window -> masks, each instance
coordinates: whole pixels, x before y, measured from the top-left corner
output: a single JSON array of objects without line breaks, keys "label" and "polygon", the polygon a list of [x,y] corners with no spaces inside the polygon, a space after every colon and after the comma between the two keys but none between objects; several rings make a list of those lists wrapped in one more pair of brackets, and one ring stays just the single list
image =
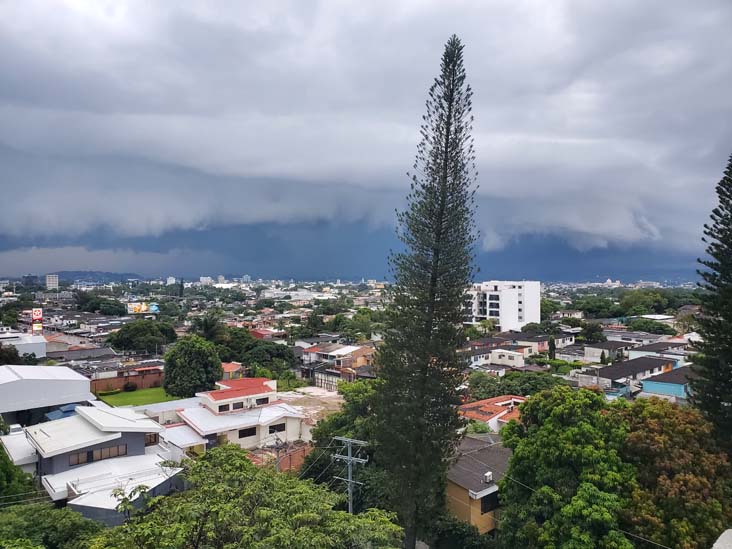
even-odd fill
[{"label": "window", "polygon": [[286,423],[279,423],[281,424],[270,425],[269,428],[269,434],[271,434],[279,432],[284,432],[286,428]]},{"label": "window", "polygon": [[499,317],[500,315],[499,311],[497,310],[490,310],[489,312],[489,316],[492,317]]},{"label": "window", "polygon": [[268,404],[269,402],[269,397],[266,397],[262,398],[256,399],[256,405],[261,405]]},{"label": "window", "polygon": [[145,436],[145,446],[152,446],[158,444],[159,440],[159,436],[158,433],[146,433]]},{"label": "window", "polygon": [[489,301],[499,301],[500,299],[499,295],[497,294],[492,294],[490,295],[489,296]]},{"label": "window", "polygon": [[250,427],[252,428],[240,429],[239,432],[239,439],[254,436],[256,435],[256,427]]},{"label": "window", "polygon": [[498,508],[499,504],[498,491],[492,493],[485,496],[481,499],[481,514],[485,514]]},{"label": "window", "polygon": [[500,308],[500,304],[496,302],[492,302],[489,304],[489,308],[492,309],[498,309]]},{"label": "window", "polygon": [[83,464],[87,463],[88,459],[87,451],[77,453],[71,454],[70,453],[69,460],[71,466]]},{"label": "window", "polygon": [[235,402],[234,404],[233,402],[232,409],[234,410],[243,409],[244,403],[242,402]]},{"label": "window", "polygon": [[220,412],[224,412],[229,411],[229,404],[225,404],[223,405],[219,405],[218,407],[218,411]]}]

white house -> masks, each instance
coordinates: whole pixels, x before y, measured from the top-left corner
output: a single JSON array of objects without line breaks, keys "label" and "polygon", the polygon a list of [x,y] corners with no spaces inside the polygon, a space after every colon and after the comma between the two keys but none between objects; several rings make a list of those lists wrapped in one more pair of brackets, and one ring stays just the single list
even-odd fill
[{"label": "white house", "polygon": [[0,365],[0,413],[8,423],[16,423],[16,413],[20,411],[52,408],[66,404],[95,400],[95,396],[90,391],[90,380],[82,375],[67,367],[59,366]]},{"label": "white house", "polygon": [[540,322],[540,281],[487,281],[474,284],[468,292],[470,299],[468,310],[469,322],[476,323],[482,320],[491,319],[495,320],[500,331],[506,331],[513,330],[518,331],[527,324]]}]

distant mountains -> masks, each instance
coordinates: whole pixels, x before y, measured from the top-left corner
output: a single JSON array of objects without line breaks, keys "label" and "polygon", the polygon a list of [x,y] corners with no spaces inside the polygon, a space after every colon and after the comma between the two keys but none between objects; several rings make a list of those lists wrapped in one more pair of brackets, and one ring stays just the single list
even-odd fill
[{"label": "distant mountains", "polygon": [[75,281],[96,282],[101,282],[105,283],[125,281],[129,279],[140,279],[145,278],[136,273],[128,273],[130,272],[121,273],[98,271],[58,271],[50,274],[57,274],[60,281],[66,281],[71,282]]}]

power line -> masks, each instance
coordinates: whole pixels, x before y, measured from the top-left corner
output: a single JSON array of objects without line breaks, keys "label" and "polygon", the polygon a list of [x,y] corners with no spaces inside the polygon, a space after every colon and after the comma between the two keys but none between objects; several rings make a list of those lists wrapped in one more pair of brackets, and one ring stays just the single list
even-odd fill
[{"label": "power line", "polygon": [[[346,455],[341,454],[340,451],[333,456],[333,460],[346,462],[348,475],[347,479],[341,478],[347,483],[348,505],[348,512],[353,515],[353,489],[354,485],[363,483],[353,480],[353,463],[364,464],[368,462],[368,458],[357,458],[358,451],[362,447],[368,445],[368,442],[346,437],[334,437],[334,439],[345,444],[341,450],[346,450]],[[359,447],[355,457],[352,452],[354,445]]]},{"label": "power line", "polygon": [[333,439],[331,439],[331,443],[327,446],[321,449],[323,449],[323,450],[319,456],[303,471],[298,475],[298,478],[302,479],[306,472],[311,468],[326,454],[325,450],[335,447],[333,445]]},{"label": "power line", "polygon": [[0,496],[0,499],[12,498],[30,494],[46,493],[46,491],[41,489],[40,489],[38,490],[37,490],[21,493],[10,495]]},{"label": "power line", "polygon": [[[628,536],[630,536],[646,542],[664,549],[672,549],[671,547],[667,546],[655,541],[645,538],[641,536],[624,530],[616,527],[614,529]],[[533,492],[537,492],[537,490],[532,487],[525,484],[526,483],[521,482],[506,474],[504,474],[504,478],[506,478],[528,489]],[[469,454],[465,454],[466,456],[487,467],[490,469],[489,465],[482,461]]]},{"label": "power line", "polygon": [[43,497],[32,498],[25,500],[16,501],[0,503],[0,507],[15,505],[26,505],[43,502],[44,501],[50,501],[50,497],[47,495]]}]

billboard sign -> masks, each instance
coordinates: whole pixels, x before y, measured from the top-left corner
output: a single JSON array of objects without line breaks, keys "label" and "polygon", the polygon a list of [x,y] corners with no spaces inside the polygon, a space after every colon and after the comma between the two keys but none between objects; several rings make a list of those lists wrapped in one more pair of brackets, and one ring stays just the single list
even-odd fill
[{"label": "billboard sign", "polygon": [[159,314],[160,311],[157,303],[137,302],[132,302],[127,304],[127,314]]},{"label": "billboard sign", "polygon": [[43,312],[42,308],[33,308],[31,313],[32,331],[33,334],[42,334],[43,330]]}]

